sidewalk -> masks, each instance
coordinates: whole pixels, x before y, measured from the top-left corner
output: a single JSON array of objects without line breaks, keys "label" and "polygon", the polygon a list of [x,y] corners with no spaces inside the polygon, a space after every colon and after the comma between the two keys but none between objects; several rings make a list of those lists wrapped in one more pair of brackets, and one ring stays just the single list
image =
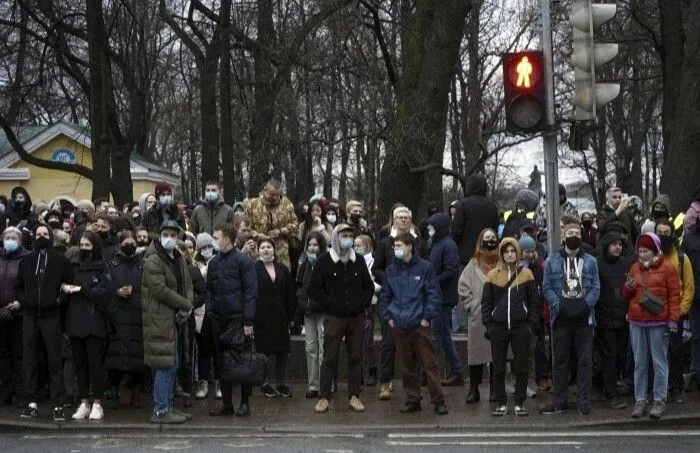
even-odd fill
[{"label": "sidewalk", "polygon": [[[379,387],[365,388],[362,397],[367,410],[363,413],[353,413],[347,405],[346,388],[342,382],[327,414],[316,414],[313,410],[316,400],[304,399],[305,385],[299,383],[292,385],[293,395],[291,399],[263,397],[257,388],[251,400],[252,414],[251,418],[223,417],[209,417],[208,410],[218,404],[211,391],[209,400],[197,401],[187,410],[193,414],[193,420],[183,425],[163,426],[150,423],[151,408],[133,409],[125,407],[115,410],[105,409],[105,420],[98,422],[73,422],[53,423],[49,406],[40,404],[40,416],[33,420],[20,419],[20,409],[8,406],[0,407],[0,428],[7,430],[81,430],[90,432],[116,430],[139,430],[162,431],[177,430],[217,432],[238,431],[279,433],[322,432],[350,432],[380,430],[470,429],[499,430],[507,429],[554,430],[591,429],[652,426],[697,426],[700,419],[700,393],[688,393],[686,404],[670,404],[663,418],[656,422],[647,418],[635,420],[630,417],[633,403],[632,398],[627,398],[628,409],[616,411],[605,408],[595,395],[592,404],[592,413],[585,417],[572,408],[563,414],[544,416],[538,414],[538,409],[550,401],[549,393],[541,393],[535,398],[528,399],[526,406],[530,412],[529,417],[514,417],[511,402],[510,415],[501,418],[491,417],[492,404],[488,403],[488,384],[481,386],[482,401],[474,406],[464,404],[468,387],[449,387],[444,389],[449,415],[437,416],[430,405],[427,391],[424,387],[423,412],[401,415],[402,394],[400,381],[394,381],[394,392],[390,401],[378,401]],[[123,405],[128,403],[128,390],[122,396]],[[65,413],[69,418],[74,409],[68,409]],[[239,397],[234,390],[234,404]],[[182,410],[180,402],[176,400],[176,405]],[[144,395],[147,402],[150,395]]]}]

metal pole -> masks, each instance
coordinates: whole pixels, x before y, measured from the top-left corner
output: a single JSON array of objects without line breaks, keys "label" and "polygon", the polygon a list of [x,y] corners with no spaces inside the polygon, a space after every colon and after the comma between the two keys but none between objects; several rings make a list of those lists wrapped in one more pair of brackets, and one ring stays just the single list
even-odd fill
[{"label": "metal pole", "polygon": [[559,198],[558,189],[558,169],[557,138],[555,126],[554,96],[553,60],[552,40],[550,10],[550,0],[540,0],[542,28],[541,43],[543,53],[545,76],[545,86],[547,102],[546,111],[547,130],[543,134],[543,149],[545,168],[545,184],[548,246],[550,254],[556,253],[561,248]]}]

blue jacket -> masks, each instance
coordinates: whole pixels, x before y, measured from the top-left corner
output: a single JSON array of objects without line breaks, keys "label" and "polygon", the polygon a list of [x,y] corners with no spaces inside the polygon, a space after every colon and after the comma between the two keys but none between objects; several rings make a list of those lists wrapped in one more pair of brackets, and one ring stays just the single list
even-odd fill
[{"label": "blue jacket", "polygon": [[432,225],[435,229],[435,233],[432,239],[432,245],[429,258],[437,276],[440,286],[442,297],[442,304],[452,307],[457,305],[459,299],[458,290],[458,283],[460,275],[460,267],[459,250],[456,243],[449,235],[450,219],[445,213],[435,213],[428,219],[427,224]]},{"label": "blue jacket", "polygon": [[[558,315],[564,287],[564,276],[565,272],[564,265],[564,257],[565,253],[563,250],[558,253],[552,254],[548,259],[545,266],[542,288],[544,296],[550,307],[550,324],[553,326]],[[589,321],[589,325],[595,325],[595,315],[594,308],[600,296],[600,285],[597,262],[593,256],[579,251],[577,258],[583,260],[583,264],[581,274],[581,285],[584,298],[590,309]]]},{"label": "blue jacket", "polygon": [[257,275],[254,262],[235,248],[226,253],[220,253],[213,257],[208,263],[206,300],[208,305],[207,311],[221,318],[226,318],[236,315],[242,315],[244,324],[250,326],[255,323],[256,305],[258,294],[258,286]]},{"label": "blue jacket", "polygon": [[396,260],[386,271],[384,283],[380,292],[381,319],[385,322],[393,319],[395,327],[403,330],[412,329],[418,326],[423,318],[429,322],[438,315],[441,302],[439,284],[434,270],[429,262],[414,255],[408,263]]}]

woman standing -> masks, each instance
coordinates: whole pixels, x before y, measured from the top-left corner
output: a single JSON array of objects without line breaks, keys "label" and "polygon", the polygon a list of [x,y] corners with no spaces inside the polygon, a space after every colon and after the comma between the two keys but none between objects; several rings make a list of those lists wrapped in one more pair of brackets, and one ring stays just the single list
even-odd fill
[{"label": "woman standing", "polygon": [[371,277],[374,284],[375,294],[372,300],[372,305],[365,309],[365,316],[363,334],[363,357],[365,361],[368,375],[364,385],[371,386],[375,386],[377,382],[377,356],[375,352],[374,343],[375,312],[378,312],[377,301],[378,303],[377,293],[381,290],[381,285],[377,284],[371,271],[374,261],[372,239],[367,235],[361,234],[354,239],[354,248],[356,255],[361,256],[364,260]]},{"label": "woman standing", "polygon": [[[74,262],[73,284],[64,284],[61,288],[62,293],[68,295],[68,303],[66,317],[66,333],[70,339],[75,365],[78,384],[78,391],[81,403],[72,419],[79,420],[87,418],[91,420],[99,420],[103,418],[103,409],[101,405],[101,398],[105,390],[104,343],[108,329],[108,312],[111,293],[111,278],[107,264],[102,258],[102,242],[96,233],[86,231],[81,235],[79,243],[80,254]],[[91,390],[94,399],[91,409],[89,401]]]},{"label": "woman standing", "polygon": [[[210,374],[213,362],[215,365],[214,354],[214,341],[209,314],[206,311],[206,303],[193,311],[195,318],[195,337],[197,345],[198,356],[197,358],[198,384],[197,391],[195,395],[195,399],[206,399],[209,393],[209,382],[212,381]],[[199,233],[196,238],[196,252],[194,258],[193,263],[198,269],[206,284],[206,280],[208,271],[208,262],[214,256],[213,243],[213,239],[211,235],[207,233]],[[216,387],[216,392],[217,398],[221,399],[221,392],[217,380]]]},{"label": "woman standing", "polygon": [[291,390],[286,381],[290,350],[290,338],[289,329],[296,307],[294,282],[287,267],[275,259],[275,247],[273,241],[269,238],[262,238],[258,244],[260,259],[255,265],[258,283],[258,295],[255,322],[255,344],[258,352],[275,356],[275,372],[276,386],[274,387],[269,383],[264,383],[261,389],[263,394],[268,397],[292,397]]},{"label": "woman standing", "polygon": [[304,221],[299,226],[299,242],[302,244],[306,244],[309,236],[312,232],[318,232],[324,235],[326,244],[329,238],[329,234],[323,221],[323,209],[318,201],[313,203],[308,211],[304,215]]},{"label": "woman standing", "polygon": [[108,407],[115,410],[120,404],[120,384],[125,373],[129,373],[131,390],[130,407],[135,408],[142,408],[141,394],[145,369],[144,361],[141,295],[141,288],[143,265],[142,255],[136,253],[137,246],[134,233],[130,231],[118,233],[119,250],[116,255],[109,263],[112,280],[112,289],[109,310],[114,329],[110,334],[105,362],[105,366],[113,396]]},{"label": "woman standing", "polygon": [[655,233],[644,233],[637,239],[636,248],[639,259],[631,268],[624,289],[624,296],[630,301],[627,315],[630,331],[630,341],[634,357],[634,367],[635,407],[631,417],[639,418],[647,414],[647,388],[649,357],[651,357],[654,374],[653,393],[654,403],[648,415],[653,419],[659,419],[664,412],[668,386],[668,359],[669,331],[676,332],[680,313],[680,285],[678,273],[673,264],[660,251],[660,240]]},{"label": "woman standing", "polygon": [[484,229],[479,236],[474,256],[462,272],[459,281],[459,288],[460,302],[465,308],[468,314],[468,356],[470,389],[466,401],[467,405],[480,401],[479,386],[483,378],[484,365],[492,362],[490,342],[484,336],[486,330],[482,322],[481,309],[483,289],[489,272],[496,267],[499,259],[497,233],[492,229]]}]

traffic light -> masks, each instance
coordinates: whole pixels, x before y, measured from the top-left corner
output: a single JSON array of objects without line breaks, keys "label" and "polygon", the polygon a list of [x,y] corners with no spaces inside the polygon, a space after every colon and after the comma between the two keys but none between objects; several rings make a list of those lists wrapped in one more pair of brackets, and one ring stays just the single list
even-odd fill
[{"label": "traffic light", "polygon": [[513,133],[530,133],[542,130],[546,124],[546,107],[545,74],[543,60],[543,55],[541,51],[523,51],[512,53],[505,53],[503,57],[503,69],[506,121],[506,131]]},{"label": "traffic light", "polygon": [[575,77],[574,120],[579,121],[595,120],[599,109],[619,95],[620,91],[620,85],[611,83],[596,83],[596,72],[598,68],[613,59],[618,53],[618,45],[613,43],[595,43],[595,34],[603,24],[611,20],[616,13],[616,5],[608,3],[593,4],[591,0],[573,0],[570,17],[573,33],[573,51],[571,57]]}]

